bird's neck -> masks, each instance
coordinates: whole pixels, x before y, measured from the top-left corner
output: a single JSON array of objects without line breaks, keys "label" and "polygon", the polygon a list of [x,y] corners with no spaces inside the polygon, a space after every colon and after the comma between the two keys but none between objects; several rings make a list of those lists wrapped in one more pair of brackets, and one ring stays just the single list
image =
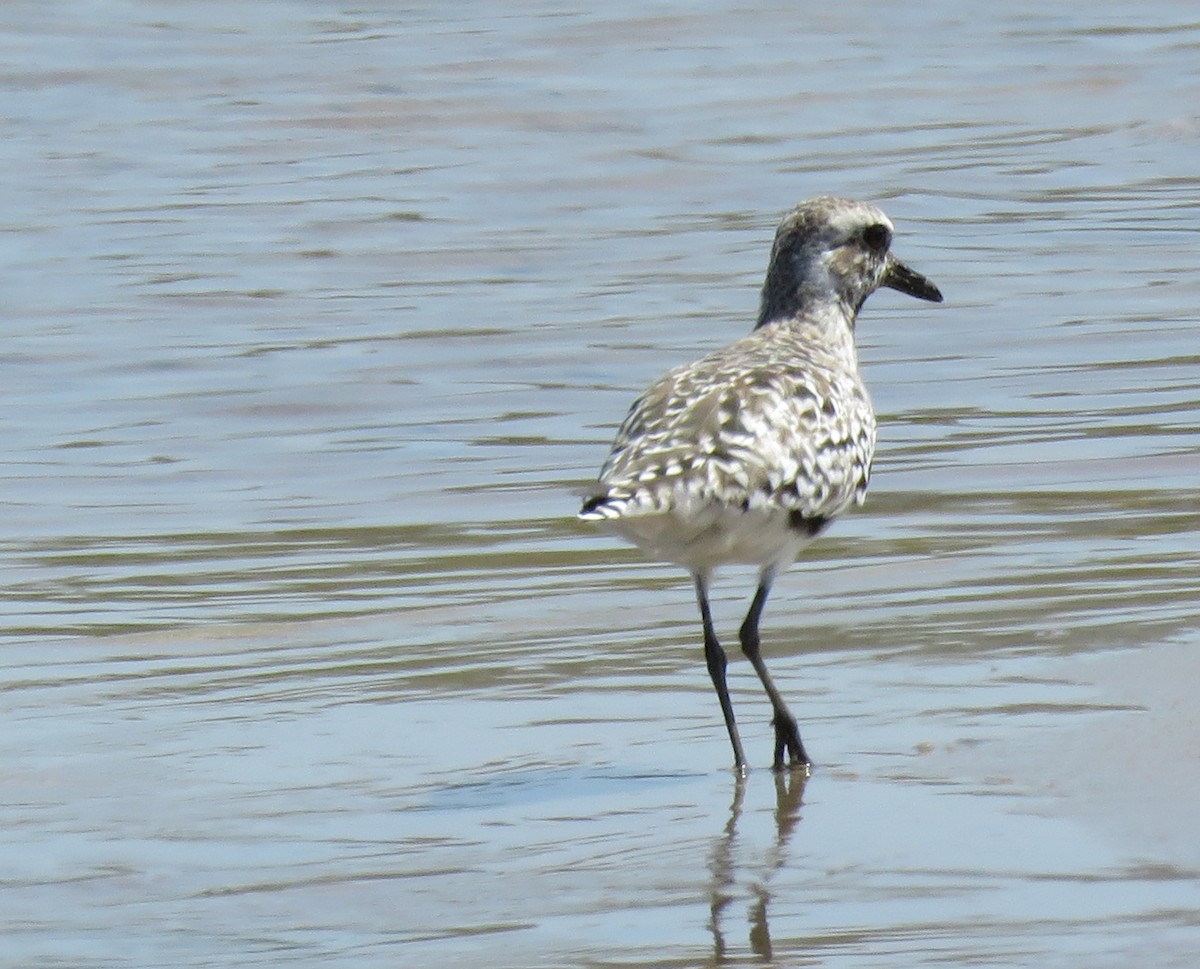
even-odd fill
[{"label": "bird's neck", "polygon": [[819,260],[807,260],[803,271],[798,271],[795,265],[782,258],[772,262],[762,289],[760,309],[756,328],[781,319],[794,319],[812,316],[840,315],[852,331],[863,300],[843,291],[844,287],[836,285],[825,263]]},{"label": "bird's neck", "polygon": [[829,355],[843,361],[853,368],[857,365],[857,352],[854,333],[854,314],[837,300],[805,304],[804,310],[791,316],[777,316],[771,319],[760,318],[756,329],[767,327],[778,331],[781,337],[785,332],[800,338],[807,345],[817,345],[825,348]]},{"label": "bird's neck", "polygon": [[764,296],[756,324],[756,329],[779,320],[804,319],[810,317],[827,317],[840,319],[842,326],[853,332],[859,307],[825,293],[800,290],[793,291],[788,299],[768,298],[768,292],[764,290]]},{"label": "bird's neck", "polygon": [[829,329],[831,337],[837,338],[842,332],[852,340],[857,316],[861,303],[850,303],[844,295],[836,295],[831,287],[819,281],[781,286],[773,285],[769,278],[763,289],[756,329],[778,321],[810,321],[821,329]]}]

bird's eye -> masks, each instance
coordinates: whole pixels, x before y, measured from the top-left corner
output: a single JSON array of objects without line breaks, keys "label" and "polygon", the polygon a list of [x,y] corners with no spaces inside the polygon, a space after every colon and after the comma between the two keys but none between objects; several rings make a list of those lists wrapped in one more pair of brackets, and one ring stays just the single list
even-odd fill
[{"label": "bird's eye", "polygon": [[863,232],[863,241],[868,248],[876,252],[881,252],[887,249],[891,238],[891,233],[887,226],[878,223],[868,226]]}]

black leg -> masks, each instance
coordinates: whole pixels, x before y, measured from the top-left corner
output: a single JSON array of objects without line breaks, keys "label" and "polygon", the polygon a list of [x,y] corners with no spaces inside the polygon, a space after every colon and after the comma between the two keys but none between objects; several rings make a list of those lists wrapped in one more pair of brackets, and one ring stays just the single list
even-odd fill
[{"label": "black leg", "polygon": [[784,756],[786,750],[789,767],[807,767],[810,762],[802,744],[796,720],[790,712],[770,677],[760,652],[759,621],[770,591],[771,579],[770,575],[763,575],[739,634],[742,649],[754,668],[771,702],[774,714],[772,723],[775,731],[774,770],[781,770],[784,766]]},{"label": "black leg", "polygon": [[707,594],[707,581],[705,577],[698,574],[694,576],[696,592],[704,630],[704,643],[706,664],[719,700],[733,750],[736,770],[745,771],[746,763],[726,683],[727,657],[715,634]]}]

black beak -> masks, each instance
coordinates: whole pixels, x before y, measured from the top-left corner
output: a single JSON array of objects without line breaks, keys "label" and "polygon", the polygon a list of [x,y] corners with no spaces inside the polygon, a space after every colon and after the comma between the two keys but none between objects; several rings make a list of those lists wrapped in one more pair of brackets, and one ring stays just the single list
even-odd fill
[{"label": "black beak", "polygon": [[917,298],[933,302],[942,302],[943,297],[939,289],[927,278],[889,255],[888,265],[880,284]]}]

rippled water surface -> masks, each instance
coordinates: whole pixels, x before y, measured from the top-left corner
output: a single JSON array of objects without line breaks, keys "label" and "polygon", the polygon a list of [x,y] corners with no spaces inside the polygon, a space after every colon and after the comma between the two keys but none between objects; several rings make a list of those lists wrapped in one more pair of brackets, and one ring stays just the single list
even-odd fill
[{"label": "rippled water surface", "polygon": [[[1191,3],[830,5],[788,4],[424,5],[74,1],[0,8],[4,139],[0,609],[0,966],[825,966],[1190,967],[1200,949],[1197,560],[1199,467],[1200,19]],[[861,357],[883,425],[871,495],[778,584],[764,622],[767,656],[818,764],[809,780],[771,775],[769,713],[748,665],[735,656],[730,674],[753,771],[735,782],[686,577],[572,520],[578,498],[634,393],[660,372],[747,331],[776,219],[798,199],[827,191],[879,200],[898,225],[896,251],[946,292],[939,307],[880,292],[860,320]],[[716,587],[717,618],[731,641],[754,577],[732,570]]]}]

